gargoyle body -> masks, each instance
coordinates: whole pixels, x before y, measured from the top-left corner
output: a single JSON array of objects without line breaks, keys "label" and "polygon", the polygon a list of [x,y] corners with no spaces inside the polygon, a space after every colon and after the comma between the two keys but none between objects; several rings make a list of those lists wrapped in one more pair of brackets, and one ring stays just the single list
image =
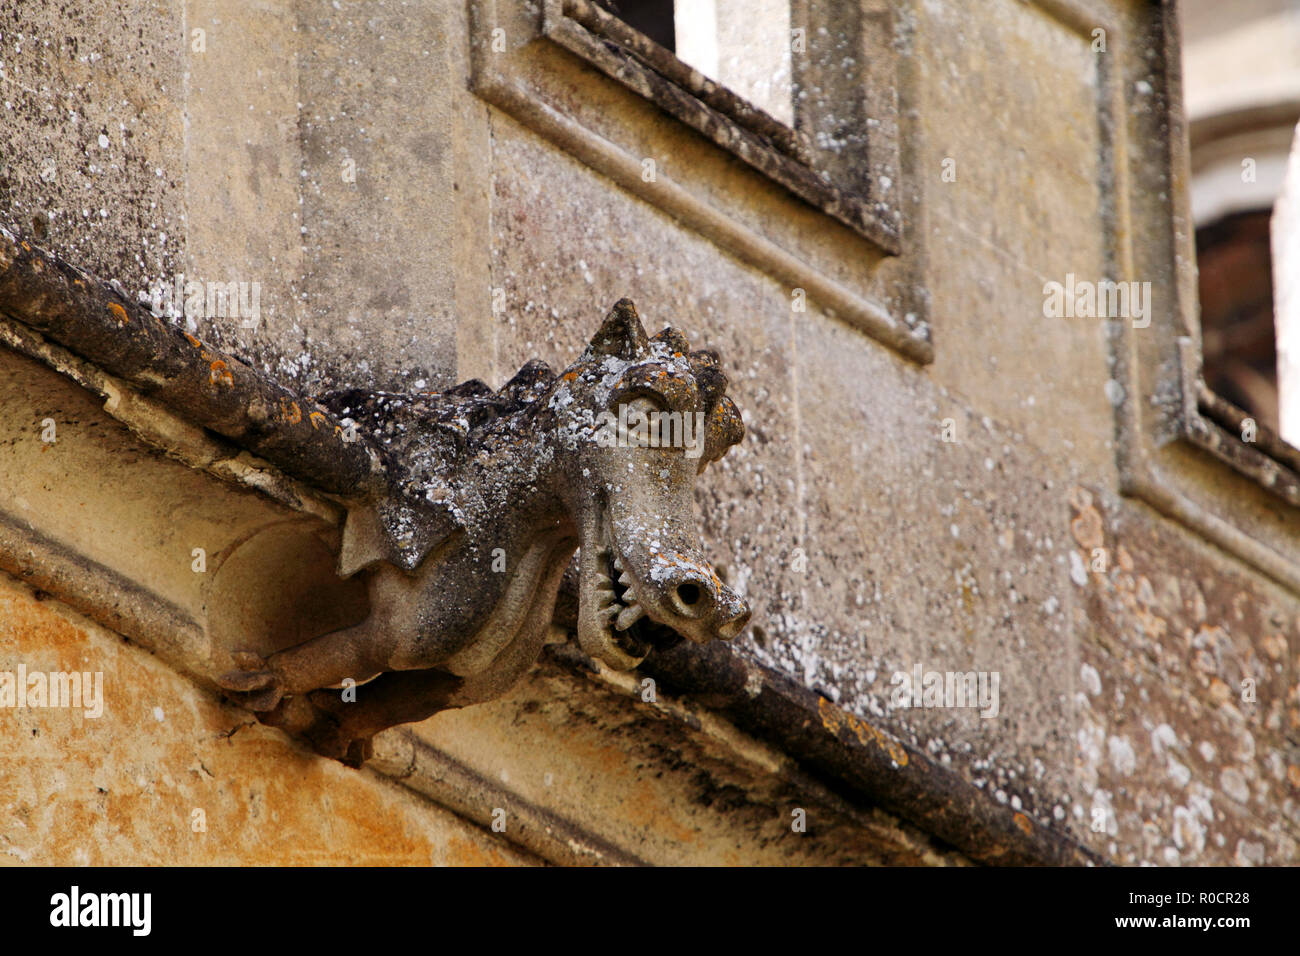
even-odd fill
[{"label": "gargoyle body", "polygon": [[[631,301],[616,305],[579,360],[558,377],[542,362],[529,362],[498,392],[475,380],[437,394],[342,392],[323,402],[381,447],[388,474],[384,492],[351,509],[344,531],[340,574],[368,574],[371,612],[363,623],[303,642],[265,659],[244,651],[235,655],[237,669],[219,680],[265,721],[306,737],[322,752],[357,765],[369,754],[369,739],[381,729],[500,696],[538,659],[549,632],[562,577],[579,548],[577,637],[584,651],[617,669],[632,669],[658,644],[733,638],[746,626],[750,612],[742,599],[722,582],[704,556],[694,517],[693,493],[696,476],[743,437],[744,428],[714,352],[691,351],[684,337],[671,327],[648,339]],[[355,681],[355,701],[330,689]]]}]

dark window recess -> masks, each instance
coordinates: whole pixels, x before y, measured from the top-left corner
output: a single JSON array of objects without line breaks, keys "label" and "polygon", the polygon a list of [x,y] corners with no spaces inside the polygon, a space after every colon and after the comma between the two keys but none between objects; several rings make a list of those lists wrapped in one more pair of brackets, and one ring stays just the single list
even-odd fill
[{"label": "dark window recess", "polygon": [[669,51],[675,52],[674,0],[596,0],[596,4]]},{"label": "dark window recess", "polygon": [[1196,235],[1201,313],[1203,377],[1207,387],[1276,433],[1279,413],[1269,226],[1271,209],[1235,213],[1198,230]]}]

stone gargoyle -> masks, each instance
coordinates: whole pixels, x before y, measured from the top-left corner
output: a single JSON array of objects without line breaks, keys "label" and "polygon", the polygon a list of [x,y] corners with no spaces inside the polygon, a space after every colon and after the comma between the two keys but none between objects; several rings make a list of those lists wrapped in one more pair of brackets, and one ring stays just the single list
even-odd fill
[{"label": "stone gargoyle", "polygon": [[[348,510],[338,572],[368,574],[371,611],[363,623],[317,637],[267,657],[242,650],[219,683],[266,722],[303,736],[321,752],[357,766],[370,754],[370,738],[383,729],[500,696],[537,660],[547,639],[562,578],[577,549],[578,641],[585,652],[617,670],[633,669],[657,646],[735,638],[751,616],[743,599],[722,581],[704,555],[694,517],[693,492],[697,475],[743,438],[744,426],[714,351],[692,351],[683,334],[669,327],[648,339],[632,302],[618,301],[580,358],[558,377],[542,361],[529,362],[498,392],[475,379],[434,395],[352,391],[326,397],[322,403],[382,446],[387,473],[384,493]],[[355,700],[335,689],[351,679]]]}]

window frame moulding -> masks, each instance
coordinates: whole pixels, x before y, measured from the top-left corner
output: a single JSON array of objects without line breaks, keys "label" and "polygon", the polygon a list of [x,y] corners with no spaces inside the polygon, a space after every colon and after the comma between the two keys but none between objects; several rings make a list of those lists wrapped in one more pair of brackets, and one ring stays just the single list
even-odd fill
[{"label": "window frame moulding", "polygon": [[[1202,378],[1193,223],[1188,185],[1191,181],[1188,124],[1183,107],[1178,18],[1172,3],[1145,11],[1129,44],[1147,55],[1108,79],[1101,94],[1109,115],[1128,119],[1115,125],[1113,161],[1116,230],[1112,240],[1119,273],[1127,276],[1157,276],[1172,301],[1143,329],[1122,321],[1110,323],[1112,380],[1118,387],[1115,404],[1117,463],[1121,492],[1144,503],[1293,592],[1300,593],[1300,561],[1296,558],[1300,529],[1300,452],[1257,423],[1255,442],[1243,441],[1241,430],[1248,415],[1208,389]],[[1131,209],[1164,209],[1164,242],[1134,238],[1144,225]],[[1133,111],[1125,93],[1143,79],[1151,85],[1156,109]],[[1144,169],[1132,158],[1149,148],[1151,159]]]},{"label": "window frame moulding", "polygon": [[[511,0],[470,0],[470,91],[555,146],[735,257],[789,287],[801,289],[823,310],[922,366],[934,361],[928,297],[916,294],[924,255],[919,243],[907,241],[901,222],[920,213],[918,200],[899,183],[907,166],[899,148],[908,119],[895,106],[896,89],[910,82],[891,48],[878,63],[868,64],[873,89],[889,82],[887,116],[873,125],[868,173],[873,183],[887,175],[893,180],[889,201],[846,191],[834,185],[834,172],[818,172],[802,161],[814,153],[808,135],[779,121],[679,60],[676,56],[586,0],[546,0],[534,7]],[[799,236],[757,220],[724,192],[661,168],[647,180],[638,147],[584,113],[585,102],[574,98],[560,60],[581,64],[610,89],[656,107],[752,175],[772,185],[776,202],[787,200],[832,221],[849,242],[862,242],[852,271],[863,280],[849,285],[839,262],[824,266]],[[641,129],[649,137],[672,136],[667,130]],[[877,34],[887,28],[874,21],[870,26]],[[887,29],[905,32],[905,25],[895,24]]]},{"label": "window frame moulding", "polygon": [[542,34],[647,99],[816,208],[866,237],[892,256],[902,252],[897,217],[888,212],[882,215],[868,199],[836,185],[829,176],[815,171],[813,146],[806,133],[788,126],[701,73],[664,48],[588,0],[544,0]]},{"label": "window frame moulding", "polygon": [[[1253,417],[1216,393],[1197,377],[1189,381],[1184,393],[1189,405],[1184,412],[1184,436],[1195,445],[1207,451],[1242,474],[1254,480],[1291,506],[1300,507],[1300,451],[1287,443],[1268,426],[1253,421]],[[1252,422],[1257,435],[1252,442],[1241,437]]]}]

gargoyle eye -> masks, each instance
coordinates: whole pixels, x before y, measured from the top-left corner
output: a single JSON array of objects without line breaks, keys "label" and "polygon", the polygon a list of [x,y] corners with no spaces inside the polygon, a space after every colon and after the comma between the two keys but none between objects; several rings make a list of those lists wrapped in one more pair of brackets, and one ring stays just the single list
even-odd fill
[{"label": "gargoyle eye", "polygon": [[664,397],[656,393],[644,390],[630,390],[616,393],[611,402],[611,411],[618,415],[619,406],[626,406],[629,413],[634,410],[642,412],[667,411],[669,407]]}]

